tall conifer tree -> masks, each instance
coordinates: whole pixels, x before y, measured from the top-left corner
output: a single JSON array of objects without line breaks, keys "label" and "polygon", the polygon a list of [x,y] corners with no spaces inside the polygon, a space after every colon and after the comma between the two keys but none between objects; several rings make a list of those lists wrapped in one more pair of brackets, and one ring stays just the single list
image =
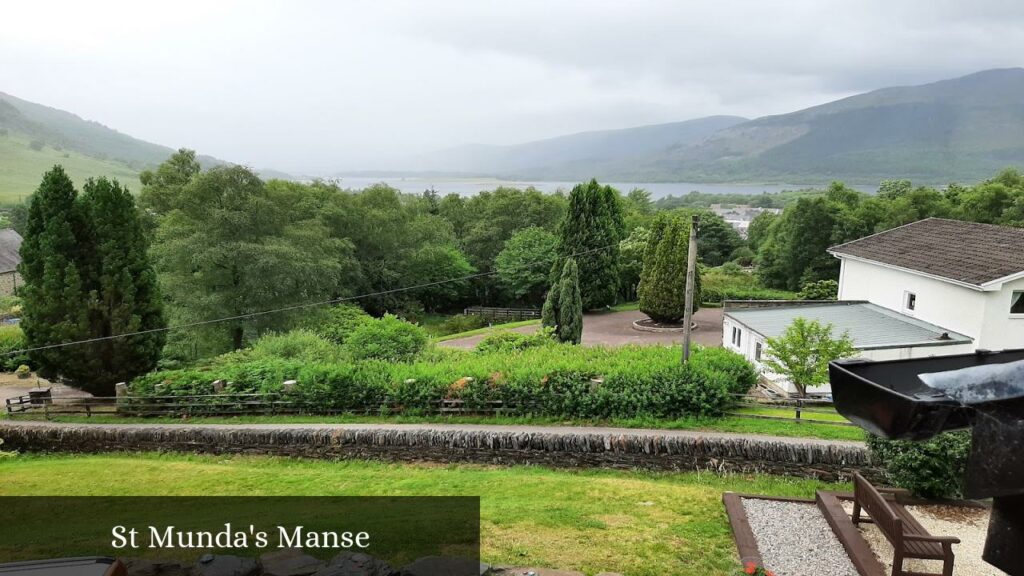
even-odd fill
[{"label": "tall conifer tree", "polygon": [[564,258],[575,256],[578,265],[583,308],[589,310],[614,304],[617,296],[619,243],[623,239],[624,230],[622,210],[617,191],[608,186],[602,186],[595,179],[589,182],[575,186],[570,195],[568,212],[560,230],[560,242],[559,253]]},{"label": "tall conifer tree", "polygon": [[[670,323],[679,322],[685,315],[685,287],[687,271],[687,255],[689,243],[689,224],[681,217],[677,215],[669,217],[660,217],[655,221],[645,255],[643,269],[638,290],[641,311],[657,322]],[[698,310],[700,299],[700,277],[699,268],[695,272],[694,311]]]},{"label": "tall conifer tree", "polygon": [[[164,324],[155,276],[146,256],[146,243],[138,213],[130,194],[118,184],[104,179],[87,182],[84,195],[79,197],[63,168],[57,166],[46,174],[30,205],[25,237],[21,250],[22,262],[20,268],[25,284],[23,288],[23,327],[29,347],[42,347],[162,328]],[[155,368],[163,342],[163,333],[156,332],[143,336],[113,339],[35,351],[30,354],[44,376],[64,378],[69,384],[97,394],[112,394],[114,384]]]}]

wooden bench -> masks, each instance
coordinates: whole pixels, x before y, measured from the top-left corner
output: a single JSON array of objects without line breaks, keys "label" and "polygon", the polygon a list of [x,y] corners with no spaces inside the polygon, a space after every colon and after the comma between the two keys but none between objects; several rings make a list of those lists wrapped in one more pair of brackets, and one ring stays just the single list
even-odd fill
[{"label": "wooden bench", "polygon": [[[960,542],[959,538],[932,536],[897,500],[898,496],[907,494],[906,490],[881,488],[876,488],[859,474],[854,473],[854,507],[851,519],[855,525],[861,522],[873,522],[892,545],[894,549],[892,576],[952,576],[954,557],[952,545]],[[943,561],[942,575],[903,571],[903,562],[905,558]],[[863,509],[870,517],[865,519],[860,515]]]}]

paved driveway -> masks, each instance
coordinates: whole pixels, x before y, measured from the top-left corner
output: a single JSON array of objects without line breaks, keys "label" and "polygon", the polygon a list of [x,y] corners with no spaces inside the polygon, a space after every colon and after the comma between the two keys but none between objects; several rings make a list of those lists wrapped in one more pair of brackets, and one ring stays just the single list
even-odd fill
[{"label": "paved driveway", "polygon": [[[630,344],[667,344],[682,343],[683,333],[653,333],[634,330],[631,323],[647,316],[638,311],[619,312],[589,313],[584,315],[582,344],[590,345],[620,346]],[[692,333],[692,341],[707,346],[720,346],[722,341],[722,326],[723,310],[719,308],[703,308],[693,317],[699,326]],[[461,348],[472,348],[483,339],[485,335],[477,335],[470,337],[440,342],[441,346]],[[536,326],[526,326],[512,330],[521,333],[530,333],[536,330]]]}]

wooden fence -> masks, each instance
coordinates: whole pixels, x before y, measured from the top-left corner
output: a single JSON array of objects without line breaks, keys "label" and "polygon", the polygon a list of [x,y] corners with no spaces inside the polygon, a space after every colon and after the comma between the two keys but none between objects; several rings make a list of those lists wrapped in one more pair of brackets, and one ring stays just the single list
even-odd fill
[{"label": "wooden fence", "polygon": [[[399,404],[387,400],[355,410],[338,410],[302,401],[285,393],[224,393],[220,394],[98,397],[86,396],[77,397],[63,396],[54,397],[40,393],[6,399],[6,412],[11,416],[42,415],[47,418],[64,415],[114,415],[132,417],[232,416],[249,415],[326,415],[346,413],[386,415],[401,412]],[[725,415],[745,418],[845,426],[853,425],[838,415],[829,400],[770,398],[751,395],[736,395],[736,402]],[[483,403],[469,403],[460,399],[440,398],[433,402],[429,413],[436,415],[476,415],[529,414],[531,406],[507,405],[499,400]]]},{"label": "wooden fence", "polygon": [[541,310],[528,308],[507,308],[485,307],[476,306],[467,308],[463,311],[465,315],[473,315],[482,317],[490,321],[505,321],[503,322],[537,319],[541,319]]}]

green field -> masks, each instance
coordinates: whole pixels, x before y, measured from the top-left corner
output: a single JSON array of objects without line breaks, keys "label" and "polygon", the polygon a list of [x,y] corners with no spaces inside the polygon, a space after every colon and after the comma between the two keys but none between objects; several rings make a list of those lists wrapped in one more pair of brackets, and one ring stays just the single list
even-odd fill
[{"label": "green field", "polygon": [[28,139],[12,134],[5,136],[0,135],[0,204],[10,204],[19,202],[33,192],[39,184],[44,173],[56,164],[62,165],[79,188],[87,178],[104,176],[117,179],[134,193],[138,192],[141,186],[138,177],[138,172],[121,163],[94,158],[69,150],[57,150],[48,145],[38,152],[30,148]]},{"label": "green field", "polygon": [[723,490],[809,498],[828,485],[819,482],[764,476],[722,476],[704,473],[669,474],[599,471],[557,471],[534,467],[511,467],[401,465],[354,461],[341,462],[255,457],[219,457],[142,454],[98,456],[22,456],[0,460],[0,495],[481,495],[483,554],[486,562],[573,569],[592,574],[605,570],[637,576],[731,576],[739,565],[721,500]]}]

